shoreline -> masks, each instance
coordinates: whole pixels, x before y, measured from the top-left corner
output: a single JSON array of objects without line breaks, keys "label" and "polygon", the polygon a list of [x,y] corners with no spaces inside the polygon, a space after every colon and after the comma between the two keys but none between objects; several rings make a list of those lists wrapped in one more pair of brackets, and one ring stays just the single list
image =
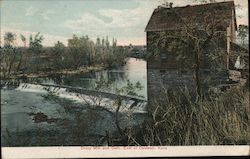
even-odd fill
[{"label": "shoreline", "polygon": [[9,76],[11,77],[5,78],[1,77],[1,80],[17,79],[24,78],[33,78],[46,77],[56,75],[72,75],[76,74],[85,73],[96,71],[100,71],[105,69],[106,68],[102,65],[98,65],[94,66],[80,67],[76,69],[65,69],[57,71],[46,72],[30,73],[20,73],[15,75]]}]

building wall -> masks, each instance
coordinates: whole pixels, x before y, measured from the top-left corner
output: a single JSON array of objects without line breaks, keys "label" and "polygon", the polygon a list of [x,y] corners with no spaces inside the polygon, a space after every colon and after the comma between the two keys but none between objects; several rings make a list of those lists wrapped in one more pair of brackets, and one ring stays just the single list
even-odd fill
[{"label": "building wall", "polygon": [[232,18],[230,22],[230,24],[227,28],[227,54],[225,58],[226,60],[225,59],[226,63],[226,68],[228,69],[231,67],[229,66],[230,60],[231,44],[230,44],[231,42],[235,43],[236,41],[236,29],[237,31],[236,25],[238,25],[234,22],[236,22],[235,15],[235,13],[233,9],[232,12]]},{"label": "building wall", "polygon": [[[163,60],[159,55],[158,57],[152,56],[154,57],[149,57],[147,61],[147,80],[148,100],[149,104],[153,104],[155,100],[159,100],[162,98],[159,96],[161,91],[164,91],[164,88],[168,89],[182,87],[182,88],[186,86],[187,88],[195,90],[195,85],[194,69],[191,64],[189,67],[188,67],[181,64],[176,61],[176,56],[168,56]],[[211,66],[207,59],[205,55],[203,57],[202,56],[203,60],[201,63],[201,69],[200,71],[202,79],[200,80],[203,82],[205,81],[212,76],[213,76],[210,71]],[[152,46],[155,39],[149,38],[153,36],[152,35],[155,37],[161,32],[147,32],[147,54],[152,54],[155,50],[152,49]],[[219,40],[218,44],[220,44],[222,48],[225,48],[225,56],[226,54],[226,44],[227,38],[226,33],[223,37],[223,39]],[[223,78],[219,77],[217,77],[214,75],[213,79],[224,80]],[[193,65],[193,60],[192,63]]]},{"label": "building wall", "polygon": [[194,88],[195,85],[194,80],[193,73],[191,72],[185,72],[185,73],[177,71],[178,70],[166,70],[152,69],[148,69],[147,72],[147,81],[148,99],[149,103],[153,100],[158,98],[162,90],[163,92],[165,88],[166,89],[169,89],[187,86],[187,87],[191,88],[190,87]]}]

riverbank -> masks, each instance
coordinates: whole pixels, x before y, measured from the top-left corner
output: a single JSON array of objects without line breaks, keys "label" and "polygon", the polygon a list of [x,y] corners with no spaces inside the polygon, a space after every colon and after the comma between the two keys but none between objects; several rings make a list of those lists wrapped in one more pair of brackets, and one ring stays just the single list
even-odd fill
[{"label": "riverbank", "polygon": [[66,69],[55,71],[45,72],[29,73],[21,73],[14,75],[9,76],[11,77],[5,78],[3,78],[1,75],[1,79],[5,79],[5,80],[10,79],[27,78],[31,78],[46,77],[56,75],[71,75],[83,73],[94,72],[103,70],[106,68],[102,65],[96,65],[94,66],[80,67],[76,69]]}]

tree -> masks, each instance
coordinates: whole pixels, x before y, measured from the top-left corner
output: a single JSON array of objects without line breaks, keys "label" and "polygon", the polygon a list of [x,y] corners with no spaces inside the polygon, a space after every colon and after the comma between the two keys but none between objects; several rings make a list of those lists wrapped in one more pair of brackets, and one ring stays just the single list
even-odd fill
[{"label": "tree", "polygon": [[95,51],[95,53],[94,62],[97,63],[101,62],[102,56],[101,58],[102,54],[102,50],[101,39],[98,37],[97,37],[95,45],[95,49],[94,47]]},{"label": "tree", "polygon": [[4,36],[4,45],[3,50],[1,54],[2,58],[0,59],[5,63],[0,65],[2,65],[3,69],[2,68],[4,78],[10,76],[13,70],[14,65],[16,60],[17,54],[17,50],[15,46],[14,45],[16,38],[16,34],[15,34],[11,32],[6,32]]},{"label": "tree", "polygon": [[65,46],[62,42],[58,41],[57,40],[57,44],[56,42],[53,49],[53,53],[54,52],[56,56],[63,53],[65,48]]},{"label": "tree", "polygon": [[41,34],[40,36],[40,32],[38,32],[34,37],[31,35],[30,34],[29,43],[29,50],[35,53],[41,53],[42,49],[43,45],[42,47],[42,42],[44,39],[44,38]]},{"label": "tree", "polygon": [[239,25],[238,35],[241,41],[241,44],[244,45],[245,43],[245,39],[246,41],[247,36],[249,33],[249,26],[245,25]]},{"label": "tree", "polygon": [[[20,52],[19,61],[17,67],[17,71],[19,71],[21,65],[23,60],[23,56],[24,52]],[[24,47],[26,47],[26,42],[27,40],[25,36],[21,34],[20,33],[20,38],[23,43]],[[26,60],[25,59],[25,61],[26,61]]]},{"label": "tree", "polygon": [[11,32],[7,32],[6,34],[5,32],[4,39],[4,44],[7,45],[14,45],[14,41],[16,40],[16,34],[15,34]]},{"label": "tree", "polygon": [[35,55],[34,57],[36,57],[32,60],[35,60],[32,62],[35,62],[35,67],[32,67],[36,69],[34,70],[37,71],[41,70],[41,67],[40,56],[38,56],[41,52],[42,54],[42,47],[43,49],[42,42],[44,39],[44,38],[41,34],[40,36],[40,32],[38,32],[38,33],[33,36],[34,35],[30,35],[29,40],[29,49],[28,47],[29,52]]},{"label": "tree", "polygon": [[[116,97],[112,100],[114,101],[112,107],[110,108],[115,108],[113,111],[106,108],[101,103],[105,100],[105,96],[101,95],[103,94],[88,95],[87,99],[85,95],[80,95],[87,105],[93,109],[100,109],[109,112],[114,118],[114,123],[120,136],[120,140],[121,138],[124,143],[121,144],[126,144],[126,145],[131,141],[135,144],[137,144],[135,140],[131,139],[133,138],[128,128],[123,129],[120,123],[121,119],[121,115],[120,111],[122,107],[123,96],[127,96],[144,98],[136,93],[141,90],[143,87],[140,82],[132,83],[128,80],[127,81],[126,85],[119,88],[117,88],[117,87],[113,90]],[[99,92],[110,92],[112,89],[112,81],[110,81],[102,76],[95,82],[94,89],[95,91]],[[128,113],[123,113],[123,115],[128,115],[129,117]],[[109,136],[108,132],[107,131],[107,136]],[[109,141],[108,142],[110,145]]]},{"label": "tree", "polygon": [[91,53],[90,45],[91,41],[88,36],[86,36],[78,37],[77,35],[73,35],[73,38],[69,39],[68,38],[68,43],[69,51],[72,56],[72,60],[74,60],[74,62],[72,61],[74,64],[73,66],[76,68],[82,66],[90,65],[91,61],[90,60],[90,51]]},{"label": "tree", "polygon": [[23,43],[24,47],[26,47],[26,44],[27,40],[25,36],[21,34],[20,33],[20,37]]},{"label": "tree", "polygon": [[161,5],[160,6],[160,7],[164,7],[165,9],[165,7],[168,8],[172,8],[173,6],[173,2],[163,1]]},{"label": "tree", "polygon": [[53,55],[55,60],[53,63],[54,67],[57,69],[63,69],[61,68],[65,66],[64,65],[65,55],[64,57],[65,50],[65,46],[62,42],[58,41],[57,40],[57,44],[56,42],[52,50],[53,51]]},{"label": "tree", "polygon": [[[150,36],[152,42],[154,41],[153,47],[149,49],[156,54],[152,56],[160,56],[161,49],[166,49],[170,52],[175,52],[177,56],[176,59],[180,64],[180,66],[185,67],[188,65],[189,68],[193,68],[196,86],[196,91],[198,96],[201,96],[202,89],[201,86],[201,75],[200,71],[201,67],[201,62],[204,57],[206,57],[214,62],[221,61],[216,64],[220,64],[222,59],[223,54],[225,54],[224,48],[218,45],[219,43],[225,45],[225,41],[222,40],[225,34],[222,30],[218,29],[226,18],[222,15],[218,17],[220,11],[223,10],[223,6],[217,6],[221,8],[219,9],[215,7],[209,10],[204,9],[200,11],[200,15],[196,17],[192,17],[185,19],[180,15],[174,9],[170,9],[171,14],[175,15],[182,23],[181,29],[177,31],[171,31],[162,32],[158,34]],[[198,17],[204,17],[201,25],[195,25],[196,22],[199,21]],[[181,65],[184,61],[186,65]],[[211,65],[212,67],[216,65]],[[216,16],[216,18],[213,17]]]}]

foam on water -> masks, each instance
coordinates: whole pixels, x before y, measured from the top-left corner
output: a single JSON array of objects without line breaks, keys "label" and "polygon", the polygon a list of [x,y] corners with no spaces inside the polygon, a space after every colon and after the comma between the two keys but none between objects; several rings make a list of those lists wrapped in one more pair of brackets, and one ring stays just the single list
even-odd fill
[{"label": "foam on water", "polygon": [[27,92],[43,93],[45,93],[49,92],[45,90],[43,86],[39,85],[25,83],[21,83],[16,89],[17,90]]},{"label": "foam on water", "polygon": [[[116,110],[116,106],[114,103],[115,101],[111,99],[107,98],[102,98],[104,97],[99,98],[96,96],[87,95],[78,93],[70,92],[65,88],[62,88],[50,86],[44,86],[37,84],[21,83],[15,90],[27,92],[44,93],[52,92],[55,95],[61,98],[72,100],[79,103],[84,103],[89,105],[96,106],[96,105],[101,106],[109,110],[110,111],[115,112]],[[140,103],[136,106],[131,109],[130,106],[135,102],[132,100],[123,100],[121,104],[120,112],[128,112],[139,113],[143,113],[147,112],[145,110],[146,102]]]}]

